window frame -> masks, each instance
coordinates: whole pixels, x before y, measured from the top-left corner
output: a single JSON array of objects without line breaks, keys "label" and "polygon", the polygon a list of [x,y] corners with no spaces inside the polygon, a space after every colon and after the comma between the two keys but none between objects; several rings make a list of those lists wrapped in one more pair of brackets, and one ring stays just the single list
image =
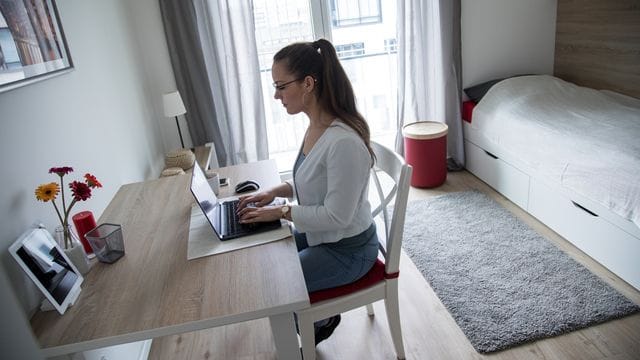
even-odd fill
[{"label": "window frame", "polygon": [[[359,26],[363,25],[381,23],[382,21],[382,15],[381,0],[363,0],[366,1],[372,1],[376,3],[377,7],[377,15],[367,16],[362,17],[360,5],[362,0],[357,0],[358,6],[359,17],[338,19],[337,19],[338,11],[337,0],[328,0],[329,7],[331,16],[331,22],[334,27],[338,28],[342,28],[352,26]],[[334,13],[336,16],[335,18],[333,17]]]},{"label": "window frame", "polygon": [[332,42],[332,32],[330,8],[329,0],[310,0],[311,9],[311,19],[313,28],[313,32],[316,38],[324,38]]}]

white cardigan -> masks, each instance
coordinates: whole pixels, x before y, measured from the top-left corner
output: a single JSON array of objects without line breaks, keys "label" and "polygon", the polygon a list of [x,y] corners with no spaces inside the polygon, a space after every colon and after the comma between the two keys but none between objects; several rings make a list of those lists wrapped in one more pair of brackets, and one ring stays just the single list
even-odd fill
[{"label": "white cardigan", "polygon": [[299,204],[291,208],[291,218],[298,231],[306,234],[309,246],[336,242],[343,238],[354,236],[366,230],[372,224],[371,207],[368,201],[368,187],[372,160],[369,152],[363,141],[354,130],[340,121],[334,120],[306,156],[296,173],[295,184],[292,180],[288,181]]}]

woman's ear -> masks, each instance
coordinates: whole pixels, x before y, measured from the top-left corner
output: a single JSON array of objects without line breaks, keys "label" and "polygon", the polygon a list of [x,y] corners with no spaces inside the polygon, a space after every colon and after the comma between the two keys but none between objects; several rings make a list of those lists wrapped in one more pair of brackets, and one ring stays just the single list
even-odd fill
[{"label": "woman's ear", "polygon": [[311,76],[309,75],[305,77],[304,81],[305,91],[309,92],[309,93],[313,91],[315,87],[315,84],[316,80]]}]

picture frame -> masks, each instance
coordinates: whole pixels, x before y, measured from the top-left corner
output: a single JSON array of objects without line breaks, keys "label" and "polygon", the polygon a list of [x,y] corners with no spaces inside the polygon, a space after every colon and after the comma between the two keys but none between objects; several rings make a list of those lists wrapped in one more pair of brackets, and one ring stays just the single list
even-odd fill
[{"label": "picture frame", "polygon": [[20,0],[0,1],[0,93],[39,81],[67,73],[73,70],[73,64],[61,23],[55,0],[32,0],[27,2]]},{"label": "picture frame", "polygon": [[[79,295],[84,278],[49,232],[43,228],[33,228],[22,234],[9,248],[9,252],[28,276],[43,294],[48,302],[62,315],[70,305],[74,304]],[[46,309],[47,305],[43,303],[42,309]]]}]

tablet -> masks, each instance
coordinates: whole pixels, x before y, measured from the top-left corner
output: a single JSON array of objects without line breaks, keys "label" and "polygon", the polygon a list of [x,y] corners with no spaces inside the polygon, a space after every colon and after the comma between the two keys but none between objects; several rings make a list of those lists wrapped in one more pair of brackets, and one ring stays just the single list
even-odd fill
[{"label": "tablet", "polygon": [[64,314],[67,308],[74,303],[78,296],[83,278],[79,272],[46,229],[37,228],[26,231],[21,237],[9,247],[10,253],[51,304],[60,314]]}]

